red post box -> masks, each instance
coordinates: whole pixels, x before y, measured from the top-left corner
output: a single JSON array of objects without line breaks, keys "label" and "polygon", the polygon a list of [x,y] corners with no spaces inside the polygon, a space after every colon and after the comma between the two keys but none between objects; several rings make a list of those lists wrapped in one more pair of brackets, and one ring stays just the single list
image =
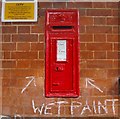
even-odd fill
[{"label": "red post box", "polygon": [[46,15],[46,26],[45,30],[46,46],[46,53],[45,80],[45,93],[46,97],[78,97],[79,95],[79,66],[78,59],[79,61],[78,50],[78,45],[79,19],[79,15],[77,10],[47,10]]}]

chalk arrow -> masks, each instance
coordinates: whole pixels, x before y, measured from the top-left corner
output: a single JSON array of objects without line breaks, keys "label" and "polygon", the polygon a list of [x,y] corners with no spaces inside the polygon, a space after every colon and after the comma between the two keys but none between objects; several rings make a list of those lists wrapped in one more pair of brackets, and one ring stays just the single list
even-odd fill
[{"label": "chalk arrow", "polygon": [[28,76],[30,77],[26,77],[26,79],[31,79],[25,87],[25,88],[22,89],[21,94],[23,93],[32,82],[33,80],[35,88],[36,86],[35,79],[37,79],[33,76]]},{"label": "chalk arrow", "polygon": [[99,88],[99,87],[92,83],[96,82],[95,81],[89,78],[86,78],[86,87],[87,89],[88,85],[91,85],[92,86],[102,93],[104,92]]}]

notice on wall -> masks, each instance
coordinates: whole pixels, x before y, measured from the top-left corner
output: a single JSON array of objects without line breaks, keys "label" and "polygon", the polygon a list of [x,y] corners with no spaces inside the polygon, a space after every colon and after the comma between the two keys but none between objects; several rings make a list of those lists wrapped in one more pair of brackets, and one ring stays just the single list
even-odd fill
[{"label": "notice on wall", "polygon": [[66,61],[66,40],[57,40],[57,61]]},{"label": "notice on wall", "polygon": [[5,2],[1,5],[3,5],[2,8],[2,21],[5,22],[20,22],[25,21],[23,22],[28,21],[37,21],[37,7],[36,9],[37,5],[36,7],[35,2]]}]

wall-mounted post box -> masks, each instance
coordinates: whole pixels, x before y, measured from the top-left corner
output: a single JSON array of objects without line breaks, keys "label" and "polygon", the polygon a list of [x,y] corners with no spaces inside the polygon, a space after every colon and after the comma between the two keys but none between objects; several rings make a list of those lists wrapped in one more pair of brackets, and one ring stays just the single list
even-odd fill
[{"label": "wall-mounted post box", "polygon": [[78,31],[79,25],[79,18],[78,11],[76,10],[47,10],[46,15],[46,22],[45,34],[46,42],[46,53],[45,80],[45,93],[46,97],[78,97],[79,95],[79,66],[78,59],[79,61],[78,50],[78,35],[79,29]]}]

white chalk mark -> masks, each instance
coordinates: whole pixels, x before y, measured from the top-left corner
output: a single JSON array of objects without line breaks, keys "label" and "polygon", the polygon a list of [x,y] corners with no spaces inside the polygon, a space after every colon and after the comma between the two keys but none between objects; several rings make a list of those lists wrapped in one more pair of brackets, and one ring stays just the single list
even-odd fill
[{"label": "white chalk mark", "polygon": [[5,119],[3,118],[7,119],[11,119],[10,118],[9,116],[1,115],[0,114],[0,119]]},{"label": "white chalk mark", "polygon": [[114,116],[116,114],[115,107],[115,102],[120,100],[116,99],[107,99],[106,98],[105,103],[110,102],[112,102],[112,109]]},{"label": "white chalk mark", "polygon": [[96,82],[95,81],[89,78],[86,78],[86,88],[88,88],[88,84],[92,86],[102,93],[104,92],[99,88],[99,87],[92,83]]},{"label": "white chalk mark", "polygon": [[105,102],[103,106],[102,104],[99,100],[98,102],[98,113],[101,114],[101,107],[105,112],[107,115],[108,111],[106,103]]},{"label": "white chalk mark", "polygon": [[[113,113],[115,116],[116,112],[115,103],[119,100],[117,99],[107,99],[103,101],[105,102],[101,103],[101,101],[97,100],[98,101],[93,100],[92,103],[92,105],[90,104],[89,103],[87,99],[86,98],[85,103],[84,105],[81,101],[71,101],[71,102],[70,106],[66,106],[66,108],[67,108],[72,112],[70,113],[72,116],[76,114],[76,109],[77,111],[80,115],[84,115],[85,114],[89,111],[89,113],[90,113],[94,112],[96,115],[109,114],[109,111]],[[36,106],[35,108],[35,102],[36,101],[32,100],[32,105],[34,113],[37,113],[38,112],[41,116],[42,114],[47,115],[51,115],[53,114],[53,110],[52,109],[57,106],[57,110],[56,113],[57,111],[56,115],[59,116],[60,116],[62,107],[69,103],[68,101],[60,101],[48,103],[49,104],[42,103],[42,105],[38,107]],[[108,106],[112,106],[111,107],[110,109],[112,110],[107,110],[109,109]],[[111,101],[111,104],[108,104],[108,102],[110,103]],[[64,109],[63,111],[65,111]]]},{"label": "white chalk mark", "polygon": [[68,102],[66,101],[60,101],[56,102],[58,105],[58,115],[60,115],[61,105],[62,104],[68,104]]},{"label": "white chalk mark", "polygon": [[52,115],[52,113],[48,113],[50,112],[47,112],[52,110],[52,106],[56,105],[54,104],[56,103],[50,103],[45,106],[44,114],[47,115]]},{"label": "white chalk mark", "polygon": [[73,101],[71,103],[71,108],[70,106],[71,110],[71,115],[75,114],[74,113],[74,109],[77,108],[79,109],[81,105],[82,107],[82,103],[81,102]]},{"label": "white chalk mark", "polygon": [[93,101],[93,105],[94,113],[97,114],[96,105],[96,103],[94,99]]},{"label": "white chalk mark", "polygon": [[14,117],[14,119],[19,119],[17,118],[22,119],[22,118],[19,114],[15,114]]},{"label": "white chalk mark", "polygon": [[33,76],[28,76],[30,77],[26,77],[26,79],[31,79],[25,87],[25,88],[22,89],[21,94],[23,93],[32,82],[33,80],[35,88],[36,86],[35,79],[37,79]]},{"label": "white chalk mark", "polygon": [[92,111],[90,108],[89,103],[88,105],[88,100],[86,100],[86,104],[84,106],[82,110],[81,115],[83,115],[85,110],[89,110],[91,113]]},{"label": "white chalk mark", "polygon": [[32,102],[32,106],[35,114],[36,112],[37,114],[37,110],[40,114],[41,115],[45,104],[43,103],[41,107],[41,109],[40,109],[37,107],[35,107],[35,103],[33,99]]}]

